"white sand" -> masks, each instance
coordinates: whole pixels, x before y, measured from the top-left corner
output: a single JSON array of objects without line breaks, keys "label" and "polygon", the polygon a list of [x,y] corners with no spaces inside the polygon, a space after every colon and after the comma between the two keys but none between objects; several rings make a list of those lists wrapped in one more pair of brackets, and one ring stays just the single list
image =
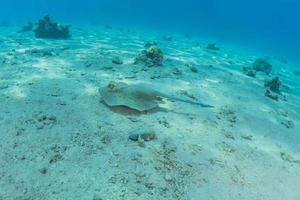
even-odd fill
[{"label": "white sand", "polygon": [[[39,199],[94,200],[138,199],[221,200],[293,200],[300,199],[300,98],[299,77],[294,76],[287,65],[273,59],[274,69],[272,76],[279,74],[285,86],[282,90],[287,101],[280,100],[276,102],[264,96],[264,74],[259,73],[256,78],[250,78],[243,74],[242,67],[251,65],[257,55],[248,55],[241,49],[230,49],[220,43],[221,51],[215,53],[205,50],[205,46],[209,41],[200,41],[200,47],[195,47],[195,39],[189,39],[182,36],[174,36],[174,42],[163,41],[162,34],[146,34],[142,32],[123,30],[107,30],[88,27],[84,29],[73,29],[73,39],[64,41],[36,40],[31,33],[21,35],[16,33],[17,28],[0,28],[0,130],[0,199],[7,200]],[[141,115],[125,114],[109,108],[100,102],[101,97],[97,90],[112,80],[130,83],[146,83],[167,94],[178,97],[188,99],[184,92],[194,96],[202,102],[214,105],[216,108],[203,108],[178,102],[169,102],[163,105],[164,110]],[[151,68],[132,64],[135,56],[142,50],[145,43],[151,41],[158,41],[167,56],[163,66]],[[142,133],[146,131],[155,131],[158,139],[143,144],[128,140],[130,133]],[[27,52],[35,48],[52,53],[52,56]],[[123,65],[112,64],[112,59],[115,55],[125,60]],[[288,128],[281,123],[293,122],[294,127]],[[198,73],[193,73],[187,65],[198,68]]]}]

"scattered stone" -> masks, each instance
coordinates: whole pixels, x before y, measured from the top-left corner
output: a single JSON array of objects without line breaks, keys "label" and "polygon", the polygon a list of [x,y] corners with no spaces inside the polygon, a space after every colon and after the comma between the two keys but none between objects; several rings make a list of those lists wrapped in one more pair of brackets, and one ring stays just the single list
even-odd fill
[{"label": "scattered stone", "polygon": [[207,45],[206,49],[215,51],[219,51],[221,49],[215,45],[218,45],[215,43],[211,43]]},{"label": "scattered stone", "polygon": [[169,122],[164,118],[160,119],[158,119],[158,123],[165,127],[166,128],[171,128],[171,126]]},{"label": "scattered stone", "polygon": [[123,64],[123,60],[119,57],[114,57],[112,60],[113,65],[114,64],[121,65]]},{"label": "scattered stone", "polygon": [[46,126],[52,125],[56,123],[57,121],[56,117],[52,115],[50,115],[48,116],[42,113],[39,113],[35,118],[34,122],[37,129],[41,130],[42,129]]},{"label": "scattered stone", "polygon": [[16,132],[16,136],[19,136],[24,134],[25,130],[24,128],[18,128]]},{"label": "scattered stone", "polygon": [[253,77],[253,79],[256,75],[256,70],[252,69],[253,68],[244,67],[243,70],[246,75],[250,77]]},{"label": "scattered stone", "polygon": [[265,88],[267,88],[271,90],[273,92],[279,93],[281,85],[282,84],[279,78],[280,77],[276,77],[271,80],[265,80],[265,85],[264,83]]},{"label": "scattered stone", "polygon": [[235,138],[232,134],[228,133],[227,133],[223,136],[225,136],[225,138],[233,140],[235,140]]},{"label": "scattered stone", "polygon": [[111,137],[110,136],[106,134],[107,135],[104,135],[101,139],[102,143],[105,144],[111,144]]},{"label": "scattered stone", "polygon": [[60,161],[64,159],[63,157],[64,153],[68,150],[69,146],[62,146],[58,144],[53,144],[55,145],[51,145],[49,149],[46,150],[46,151],[49,156],[49,164],[53,164]]},{"label": "scattered stone", "polygon": [[130,134],[129,137],[130,140],[134,141],[138,141],[140,136],[139,134]]},{"label": "scattered stone", "polygon": [[168,173],[167,173],[164,178],[166,181],[166,182],[171,183],[173,180],[174,182],[174,180],[170,174]]},{"label": "scattered stone", "polygon": [[194,73],[198,73],[198,69],[197,68],[193,66],[194,67],[190,67],[190,70]]},{"label": "scattered stone", "polygon": [[50,17],[48,15],[41,19],[39,21],[37,27],[33,30],[36,38],[51,39],[68,39],[72,36],[71,35],[69,30],[70,26],[60,25],[58,23],[52,22]]},{"label": "scattered stone", "polygon": [[176,68],[173,70],[173,74],[177,76],[181,76],[183,73],[180,69]]},{"label": "scattered stone", "polygon": [[42,168],[38,170],[40,173],[45,175],[45,173],[46,175],[48,171],[47,168],[43,167],[45,168]]},{"label": "scattered stone", "polygon": [[47,118],[47,116],[43,114],[41,114],[37,116],[37,120],[40,122],[46,120]]},{"label": "scattered stone", "polygon": [[279,96],[278,95],[274,93],[268,88],[265,93],[265,96],[273,100],[278,101],[279,100]]},{"label": "scattered stone", "polygon": [[129,139],[133,141],[137,141],[141,140],[147,142],[157,139],[157,137],[155,133],[156,132],[145,132],[147,133],[138,134],[134,133],[129,135]]},{"label": "scattered stone", "polygon": [[58,153],[56,153],[53,155],[52,156],[49,161],[49,164],[52,164],[57,162],[63,160],[63,158],[62,154]]},{"label": "scattered stone", "polygon": [[103,199],[99,194],[95,194],[93,198],[93,200],[103,200]]},{"label": "scattered stone", "polygon": [[243,139],[251,141],[253,140],[253,136],[251,135],[245,135],[241,137],[243,138]]},{"label": "scattered stone", "polygon": [[223,142],[217,145],[220,146],[221,149],[227,154],[231,154],[235,152],[236,150],[233,146],[225,142]]},{"label": "scattered stone", "polygon": [[221,108],[219,112],[216,116],[218,120],[220,120],[224,119],[228,122],[231,127],[233,127],[236,123],[238,119],[236,113],[232,110],[226,106],[222,108]]},{"label": "scattered stone", "polygon": [[141,139],[139,139],[138,142],[138,146],[144,148],[146,147],[145,143],[146,142]]},{"label": "scattered stone", "polygon": [[272,66],[266,59],[260,58],[258,60],[257,58],[253,64],[253,68],[254,70],[263,72],[267,74],[268,75],[270,74],[272,70]]},{"label": "scattered stone", "polygon": [[45,125],[42,123],[37,123],[36,126],[37,129],[39,130],[43,129]]},{"label": "scattered stone", "polygon": [[295,126],[294,122],[290,120],[285,121],[281,122],[282,125],[289,129],[290,128],[294,128]]},{"label": "scattered stone", "polygon": [[300,160],[297,160],[295,159],[290,155],[284,152],[281,152],[280,155],[281,155],[281,159],[284,161],[286,161],[290,163],[300,164]]},{"label": "scattered stone", "polygon": [[275,109],[273,112],[277,113],[276,114],[284,117],[287,118],[289,117],[289,112],[286,110],[279,109]]},{"label": "scattered stone", "polygon": [[198,73],[198,68],[190,64],[185,64],[185,67],[189,68],[191,71],[191,72],[196,73]]},{"label": "scattered stone", "polygon": [[155,133],[156,132],[147,132],[149,133],[144,133],[140,135],[141,139],[143,139],[145,141],[149,141],[157,139],[157,137]]},{"label": "scattered stone", "polygon": [[47,57],[49,57],[54,56],[59,54],[55,53],[55,50],[51,48],[42,48],[44,49],[32,48],[34,49],[29,49],[25,51],[26,54],[30,54],[38,56]]},{"label": "scattered stone", "polygon": [[142,51],[135,59],[134,65],[135,64],[145,64],[145,65],[150,67],[153,66],[158,66],[162,65],[164,58],[163,52],[158,46],[154,45],[151,46],[145,50]]}]

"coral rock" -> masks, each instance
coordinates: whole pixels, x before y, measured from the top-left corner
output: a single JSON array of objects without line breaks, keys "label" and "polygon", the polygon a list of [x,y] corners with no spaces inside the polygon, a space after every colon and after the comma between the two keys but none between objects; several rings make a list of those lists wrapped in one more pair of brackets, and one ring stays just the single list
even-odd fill
[{"label": "coral rock", "polygon": [[271,73],[272,69],[272,65],[265,59],[259,58],[258,60],[257,58],[253,64],[253,68],[254,70],[263,72],[267,74],[268,76]]},{"label": "coral rock", "polygon": [[215,43],[211,43],[207,45],[206,49],[215,51],[219,51],[221,49],[215,45],[217,44]]},{"label": "coral rock", "polygon": [[144,64],[148,66],[158,66],[162,65],[163,59],[164,61],[164,56],[162,51],[158,46],[154,45],[152,45],[147,49],[142,51],[135,60],[134,64]]},{"label": "coral rock", "polygon": [[34,30],[35,36],[36,38],[53,39],[67,39],[71,37],[71,35],[69,30],[70,26],[68,26],[60,25],[54,22],[52,22],[49,16],[45,16],[43,19],[39,20],[39,21],[36,28]]},{"label": "coral rock", "polygon": [[281,82],[279,78],[280,77],[276,77],[271,80],[266,80],[265,83],[265,87],[268,88],[273,92],[279,93],[280,88],[281,86]]},{"label": "coral rock", "polygon": [[255,77],[256,75],[256,70],[255,70],[251,68],[244,67],[243,70],[246,75],[250,77]]},{"label": "coral rock", "polygon": [[265,96],[273,100],[278,101],[279,100],[279,96],[278,95],[273,93],[270,89],[267,89],[265,93]]},{"label": "coral rock", "polygon": [[114,57],[112,60],[113,65],[114,64],[121,65],[123,64],[123,60],[119,57]]}]

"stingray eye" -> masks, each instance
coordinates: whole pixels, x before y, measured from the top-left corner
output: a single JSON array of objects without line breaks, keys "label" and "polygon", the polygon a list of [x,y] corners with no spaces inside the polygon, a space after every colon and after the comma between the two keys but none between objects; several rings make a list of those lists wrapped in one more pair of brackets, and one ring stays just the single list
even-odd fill
[{"label": "stingray eye", "polygon": [[116,85],[112,82],[108,84],[107,89],[110,91],[114,91],[116,89]]}]

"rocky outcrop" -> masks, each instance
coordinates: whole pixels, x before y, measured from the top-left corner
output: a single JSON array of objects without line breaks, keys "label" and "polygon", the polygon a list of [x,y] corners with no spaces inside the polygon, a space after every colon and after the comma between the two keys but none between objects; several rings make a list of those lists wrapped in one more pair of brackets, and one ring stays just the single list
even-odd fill
[{"label": "rocky outcrop", "polygon": [[41,18],[38,23],[36,28],[33,30],[36,38],[53,39],[69,39],[71,36],[69,29],[71,27],[67,25],[59,25],[58,23],[54,22],[52,22],[50,17],[49,16],[45,16],[42,20]]}]

